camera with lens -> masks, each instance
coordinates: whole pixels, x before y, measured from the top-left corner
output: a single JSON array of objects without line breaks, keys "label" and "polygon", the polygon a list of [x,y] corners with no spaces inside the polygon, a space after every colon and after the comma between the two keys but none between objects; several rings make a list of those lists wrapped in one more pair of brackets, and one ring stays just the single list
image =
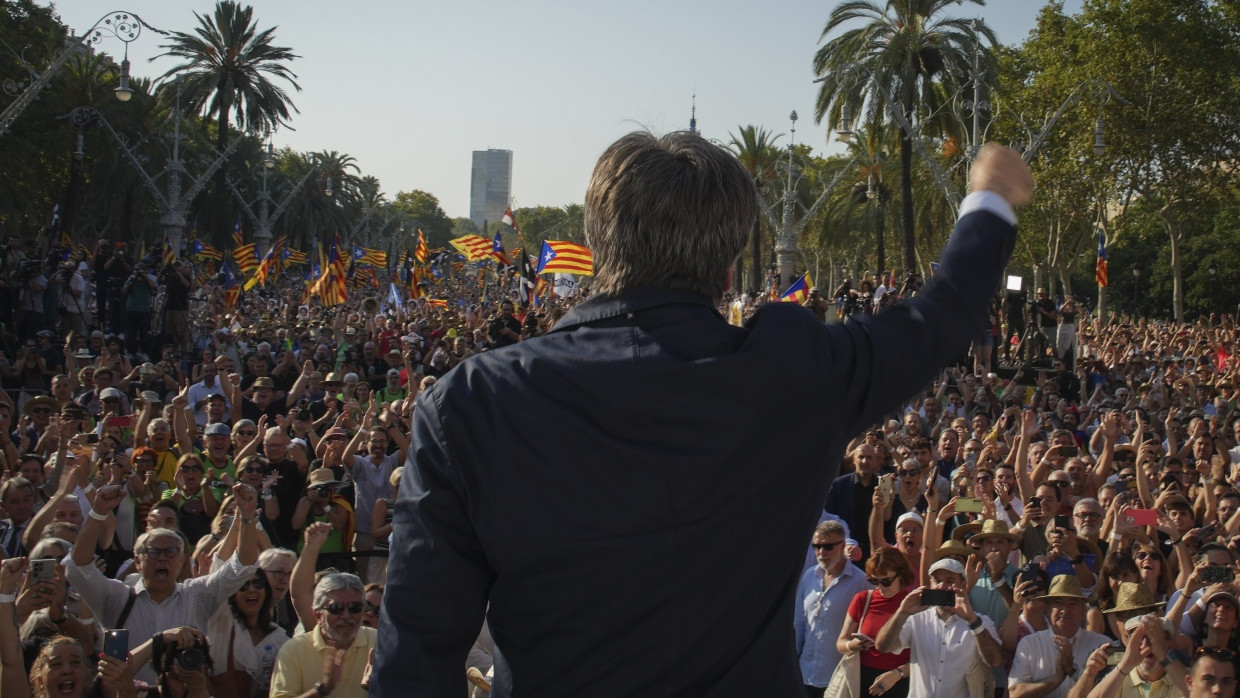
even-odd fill
[{"label": "camera with lens", "polygon": [[187,647],[181,647],[175,642],[164,643],[161,660],[158,664],[161,674],[170,672],[174,668],[174,664],[184,671],[197,671],[206,663],[209,668],[211,664],[209,656],[209,647],[204,640],[195,639],[194,643]]},{"label": "camera with lens", "polygon": [[[14,274],[17,281],[21,283],[25,283],[37,277],[42,272],[42,261],[38,259],[34,259],[27,258],[18,261]],[[0,259],[4,256],[0,254]]]}]

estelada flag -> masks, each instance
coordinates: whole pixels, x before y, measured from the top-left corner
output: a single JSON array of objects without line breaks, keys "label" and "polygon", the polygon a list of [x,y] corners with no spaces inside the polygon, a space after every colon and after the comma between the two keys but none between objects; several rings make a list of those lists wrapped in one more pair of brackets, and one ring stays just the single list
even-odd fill
[{"label": "estelada flag", "polygon": [[544,241],[536,272],[538,274],[554,272],[582,275],[593,275],[592,254],[588,247],[567,241]]}]

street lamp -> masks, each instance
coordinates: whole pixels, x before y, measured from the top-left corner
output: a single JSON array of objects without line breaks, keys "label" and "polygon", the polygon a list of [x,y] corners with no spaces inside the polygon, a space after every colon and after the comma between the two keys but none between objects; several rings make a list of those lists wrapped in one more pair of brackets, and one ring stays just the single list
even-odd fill
[{"label": "street lamp", "polygon": [[1134,278],[1134,305],[1133,314],[1135,317],[1136,306],[1139,302],[1140,294],[1140,290],[1139,281],[1141,274],[1140,268],[1138,266],[1134,265],[1132,269],[1132,273]]},{"label": "street lamp", "polygon": [[794,201],[793,182],[793,160],[795,141],[795,128],[798,116],[795,110],[790,113],[791,127],[791,133],[788,149],[788,167],[787,184],[784,196],[783,224],[778,239],[776,252],[781,286],[791,283],[795,267],[795,253],[794,234],[792,228],[792,209]]},{"label": "street lamp", "polygon": [[845,144],[849,143],[853,134],[851,129],[852,115],[851,107],[847,103],[843,105],[841,112],[841,120],[840,127],[837,132],[837,140]]},{"label": "street lamp", "polygon": [[128,58],[128,42],[126,42],[124,58],[121,64],[121,72],[119,80],[119,86],[114,89],[115,95],[120,102],[128,102],[132,97],[133,91],[130,87],[130,62]]},{"label": "street lamp", "polygon": [[1095,141],[1093,145],[1093,151],[1096,156],[1101,157],[1104,153],[1106,149],[1106,145],[1104,141],[1103,119],[1100,114],[1096,119],[1095,134]]},{"label": "street lamp", "polygon": [[324,193],[329,198],[333,196],[333,180],[331,176],[327,177]]},{"label": "street lamp", "polygon": [[256,251],[259,256],[266,254],[271,242],[273,227],[293,198],[311,178],[317,172],[318,166],[313,166],[285,196],[284,200],[277,205],[272,212],[270,207],[274,202],[268,188],[268,174],[273,172],[276,164],[272,141],[268,138],[265,151],[256,169],[261,173],[261,188],[257,197],[258,211],[256,216],[252,202],[247,202],[239,189],[231,178],[226,179],[229,187],[254,225],[254,240]]},{"label": "street lamp", "polygon": [[34,79],[0,115],[0,136],[8,132],[18,116],[37,99],[40,93],[71,57],[78,54],[78,50],[88,44],[98,44],[106,34],[125,42],[125,57],[121,66],[120,85],[113,91],[119,101],[126,102],[132,97],[133,91],[130,86],[129,62],[127,56],[128,44],[137,39],[144,27],[165,36],[170,34],[147,23],[134,13],[123,11],[115,11],[107,14],[101,18],[77,40],[75,44],[57,52],[56,57],[43,73],[36,75],[34,70],[26,64],[26,69]]}]

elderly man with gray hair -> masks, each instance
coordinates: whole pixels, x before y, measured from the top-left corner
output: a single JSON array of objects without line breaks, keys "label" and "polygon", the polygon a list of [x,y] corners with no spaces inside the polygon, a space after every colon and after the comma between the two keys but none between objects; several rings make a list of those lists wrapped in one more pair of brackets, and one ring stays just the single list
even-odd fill
[{"label": "elderly man with gray hair", "polygon": [[[258,560],[257,515],[257,491],[245,484],[236,484],[231,491],[239,506],[232,525],[239,528],[237,552],[222,567],[208,575],[178,582],[177,578],[185,563],[187,554],[182,537],[171,529],[153,528],[138,538],[134,547],[136,565],[141,580],[132,588],[119,580],[106,578],[93,563],[96,545],[105,523],[126,494],[121,485],[109,485],[98,489],[93,506],[69,556],[63,559],[66,577],[106,629],[128,628],[131,650],[157,633],[179,625],[205,628],[212,613],[254,575]],[[158,678],[149,665],[144,665],[134,677],[152,683]]]},{"label": "elderly man with gray hair", "polygon": [[337,698],[364,698],[368,693],[360,686],[376,641],[376,630],[362,626],[362,617],[365,606],[364,585],[358,576],[348,573],[329,573],[322,576],[315,585],[313,600],[314,628],[288,642],[280,649],[273,671],[269,698],[320,698],[331,695]]}]

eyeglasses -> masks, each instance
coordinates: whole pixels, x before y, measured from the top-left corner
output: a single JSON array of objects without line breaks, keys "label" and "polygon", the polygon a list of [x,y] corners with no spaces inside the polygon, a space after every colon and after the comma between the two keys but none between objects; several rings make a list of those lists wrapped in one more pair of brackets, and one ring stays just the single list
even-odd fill
[{"label": "eyeglasses", "polygon": [[893,576],[882,578],[867,577],[867,582],[875,586],[886,586],[892,584],[896,580],[896,576],[894,574]]},{"label": "eyeglasses", "polygon": [[135,463],[155,463],[157,459],[153,457],[140,457],[135,459]]},{"label": "eyeglasses", "polygon": [[831,551],[836,547],[843,544],[844,540],[831,543],[812,543],[812,548],[817,551],[820,550]]},{"label": "eyeglasses", "polygon": [[320,609],[325,610],[332,615],[342,615],[346,609],[350,615],[360,615],[366,606],[362,601],[346,603],[334,602]]},{"label": "eyeglasses", "polygon": [[252,466],[244,468],[244,472],[248,474],[266,474],[266,468],[261,466],[256,467]]},{"label": "eyeglasses", "polygon": [[380,608],[379,606],[368,602],[365,605],[365,612],[369,614],[378,615]]},{"label": "eyeglasses", "polygon": [[32,414],[46,415],[51,414],[52,410],[49,408],[36,408],[31,410]]},{"label": "eyeglasses", "polygon": [[248,436],[254,436],[257,434],[256,430],[237,430],[235,433],[239,435]]},{"label": "eyeglasses", "polygon": [[1063,488],[1070,487],[1071,483],[1059,480],[1048,480],[1046,483],[1058,488]]},{"label": "eyeglasses", "polygon": [[260,577],[258,578],[254,578],[244,583],[238,590],[240,592],[244,592],[250,589],[259,590],[263,590],[267,589],[267,581]]},{"label": "eyeglasses", "polygon": [[1156,553],[1144,551],[1140,551],[1142,552],[1137,552],[1133,557],[1138,560],[1152,559],[1159,560],[1161,559]]},{"label": "eyeglasses", "polygon": [[1103,514],[1095,512],[1086,512],[1075,514],[1075,517],[1082,520],[1090,521],[1095,520],[1099,520],[1103,519]]},{"label": "eyeglasses", "polygon": [[264,569],[263,572],[269,577],[276,579],[285,579],[291,577],[291,572],[287,571],[279,570],[272,570]]},{"label": "eyeglasses", "polygon": [[916,477],[920,475],[920,472],[916,470],[899,470],[896,474],[900,477]]},{"label": "eyeglasses", "polygon": [[149,559],[172,559],[176,557],[181,553],[180,548],[174,547],[168,548],[148,548],[141,553]]},{"label": "eyeglasses", "polygon": [[189,472],[203,472],[202,466],[198,464],[188,464],[188,463],[181,466],[181,470]]},{"label": "eyeglasses", "polygon": [[975,481],[979,483],[987,482],[993,480],[993,477],[988,475],[980,475],[976,477]]}]

